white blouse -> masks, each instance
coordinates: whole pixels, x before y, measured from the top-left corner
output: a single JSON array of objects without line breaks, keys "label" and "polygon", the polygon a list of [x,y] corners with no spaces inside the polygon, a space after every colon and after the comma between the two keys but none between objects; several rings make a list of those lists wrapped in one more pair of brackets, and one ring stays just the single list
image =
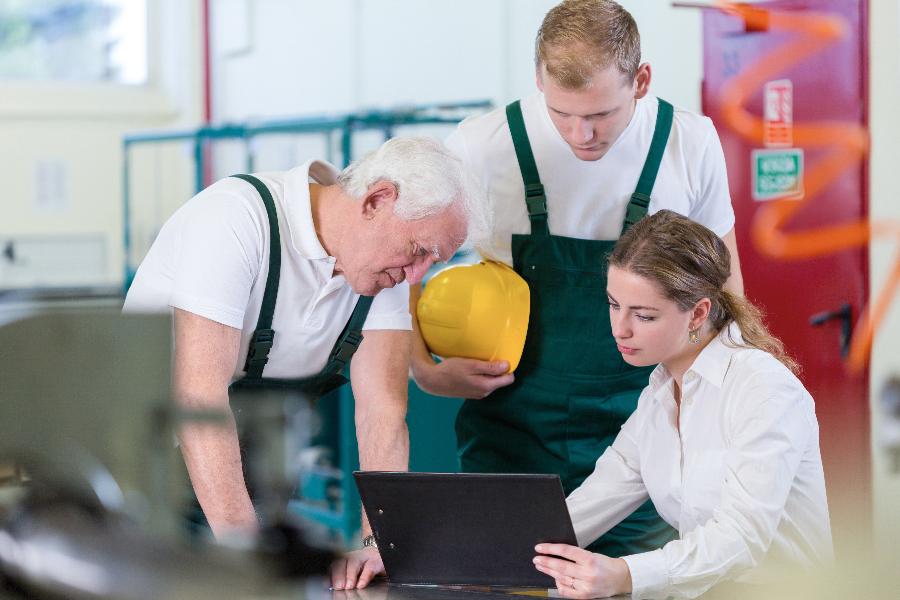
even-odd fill
[{"label": "white blouse", "polygon": [[680,416],[675,403],[672,375],[660,364],[640,396],[637,409],[623,426],[615,441],[597,461],[594,472],[566,499],[580,546],[588,545],[618,523],[649,497],[662,517],[679,532],[679,538],[654,551],[624,557],[631,571],[634,598],[664,596],[697,597],[719,581],[767,582],[799,567],[809,567],[833,560],[830,526],[813,399],[794,375],[768,352],[735,346],[730,340],[741,341],[739,328],[733,324],[705,347],[683,378]]}]

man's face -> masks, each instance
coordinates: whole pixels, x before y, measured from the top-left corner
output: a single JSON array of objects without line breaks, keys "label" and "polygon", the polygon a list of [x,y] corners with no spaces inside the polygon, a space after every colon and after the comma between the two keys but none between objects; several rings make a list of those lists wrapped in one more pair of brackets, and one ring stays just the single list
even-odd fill
[{"label": "man's face", "polygon": [[435,215],[407,222],[393,213],[395,199],[376,199],[375,203],[368,204],[370,196],[367,195],[360,220],[356,224],[336,267],[342,272],[353,289],[361,295],[372,296],[403,281],[407,281],[412,285],[419,283],[426,272],[434,263],[448,261],[464,241],[467,235],[465,218],[457,207],[453,206]]},{"label": "man's face", "polygon": [[638,76],[632,81],[613,65],[595,71],[589,87],[577,90],[561,87],[547,72],[543,64],[537,74],[537,86],[544,94],[550,119],[578,159],[592,161],[602,158],[629,123],[634,111],[635,100],[646,95],[649,79],[649,66],[645,64],[639,69]]}]

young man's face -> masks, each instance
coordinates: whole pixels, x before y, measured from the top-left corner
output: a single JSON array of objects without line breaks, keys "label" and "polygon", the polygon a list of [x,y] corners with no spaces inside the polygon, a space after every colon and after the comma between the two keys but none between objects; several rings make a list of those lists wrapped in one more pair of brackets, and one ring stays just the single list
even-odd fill
[{"label": "young man's face", "polygon": [[592,161],[602,158],[628,125],[633,114],[636,100],[646,95],[649,85],[649,65],[642,64],[635,79],[629,79],[614,65],[596,70],[588,87],[576,90],[565,88],[558,84],[542,64],[537,75],[537,86],[544,94],[550,119],[578,159]]}]

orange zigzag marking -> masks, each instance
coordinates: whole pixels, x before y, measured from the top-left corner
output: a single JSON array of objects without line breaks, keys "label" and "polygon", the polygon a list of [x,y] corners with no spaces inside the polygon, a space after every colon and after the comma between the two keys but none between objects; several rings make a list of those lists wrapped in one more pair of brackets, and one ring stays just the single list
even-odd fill
[{"label": "orange zigzag marking", "polygon": [[[836,122],[822,122],[794,126],[794,138],[796,146],[833,149],[807,169],[804,178],[805,197],[801,201],[781,199],[769,202],[755,214],[751,230],[752,241],[759,251],[771,257],[786,260],[797,260],[826,255],[868,244],[874,237],[896,237],[900,249],[900,223],[884,222],[872,223],[867,219],[788,233],[783,229],[793,216],[848,170],[858,165],[869,150],[868,130],[855,124]],[[849,33],[844,19],[831,15],[782,13],[751,6],[720,2],[715,7],[741,18],[750,29],[779,29],[799,33],[796,38],[762,57],[751,67],[727,83],[722,92],[723,113],[726,124],[747,140],[758,143],[763,137],[764,121],[743,108],[751,94],[783,71],[840,40]],[[851,372],[858,373],[864,369],[868,361],[875,329],[883,320],[900,285],[900,250],[886,284],[877,296],[872,309],[865,307],[853,335],[847,366]]]}]

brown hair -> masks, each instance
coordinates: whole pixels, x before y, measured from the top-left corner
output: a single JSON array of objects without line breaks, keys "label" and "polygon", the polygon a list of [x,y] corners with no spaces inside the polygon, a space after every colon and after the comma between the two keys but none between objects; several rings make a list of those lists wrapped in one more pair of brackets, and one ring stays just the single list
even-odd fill
[{"label": "brown hair", "polygon": [[564,0],[547,13],[537,33],[535,44],[535,63],[539,72],[542,65],[558,84],[567,89],[582,89],[590,86],[592,76],[597,69],[604,69],[613,63],[628,80],[633,80],[637,73],[641,58],[640,37],[636,23],[629,12],[612,0]]},{"label": "brown hair", "polygon": [[628,230],[618,241],[608,259],[609,264],[653,281],[668,299],[672,300],[684,311],[691,310],[701,298],[710,298],[711,306],[708,320],[714,330],[720,331],[733,321],[739,326],[744,342],[743,346],[756,348],[771,354],[795,374],[799,372],[799,365],[785,352],[783,343],[769,332],[764,324],[761,311],[748,300],[724,289],[725,283],[730,275],[730,252],[722,239],[704,226],[669,210],[663,210],[644,218]]}]

